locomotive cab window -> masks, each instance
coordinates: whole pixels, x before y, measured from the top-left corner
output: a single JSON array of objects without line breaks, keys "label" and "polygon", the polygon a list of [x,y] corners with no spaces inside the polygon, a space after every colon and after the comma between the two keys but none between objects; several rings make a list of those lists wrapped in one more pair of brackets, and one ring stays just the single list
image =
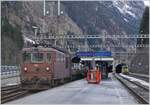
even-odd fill
[{"label": "locomotive cab window", "polygon": [[51,60],[51,53],[47,53],[47,61],[50,62]]},{"label": "locomotive cab window", "polygon": [[33,53],[32,56],[32,61],[35,62],[40,62],[44,61],[44,54],[42,53]]},{"label": "locomotive cab window", "polygon": [[30,62],[31,60],[31,53],[24,52],[23,55],[23,62]]}]

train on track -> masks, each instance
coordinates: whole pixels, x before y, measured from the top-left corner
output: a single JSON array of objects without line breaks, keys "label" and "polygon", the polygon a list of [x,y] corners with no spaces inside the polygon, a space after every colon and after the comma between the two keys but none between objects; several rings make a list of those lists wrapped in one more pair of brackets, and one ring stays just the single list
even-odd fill
[{"label": "train on track", "polygon": [[32,90],[40,90],[47,89],[51,87],[57,86],[57,85],[65,83],[82,77],[82,76],[79,70],[77,71],[73,69],[71,69],[71,55],[66,51],[62,49],[54,47],[50,47],[36,46],[37,47],[23,48],[22,53],[21,73],[21,84],[23,89]]}]

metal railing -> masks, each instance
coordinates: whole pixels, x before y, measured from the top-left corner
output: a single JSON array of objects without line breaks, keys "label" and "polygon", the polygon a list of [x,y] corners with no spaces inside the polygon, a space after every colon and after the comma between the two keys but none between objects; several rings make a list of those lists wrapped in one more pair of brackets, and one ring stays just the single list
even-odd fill
[{"label": "metal railing", "polygon": [[4,65],[6,66],[1,66],[1,73],[0,71],[2,77],[3,76],[13,76],[11,75],[15,76],[13,75],[19,75],[20,71],[20,67],[18,66],[8,66]]},{"label": "metal railing", "polygon": [[[122,35],[124,34],[120,35],[119,34],[117,35],[105,35],[101,34],[93,35],[72,35],[62,34],[55,36],[48,35],[44,34],[43,34],[37,38],[40,39],[86,39],[84,38],[92,39],[96,39],[94,38],[99,39],[99,38],[102,39],[100,38],[111,39],[138,39],[136,38],[140,39],[149,38],[149,34],[130,34]],[[33,39],[38,39],[34,37]]]},{"label": "metal railing", "polygon": [[1,86],[3,87],[13,85],[14,85],[18,84],[16,85],[20,84],[20,67],[18,66],[8,66],[4,65],[6,66],[1,66],[0,72],[1,74]]}]

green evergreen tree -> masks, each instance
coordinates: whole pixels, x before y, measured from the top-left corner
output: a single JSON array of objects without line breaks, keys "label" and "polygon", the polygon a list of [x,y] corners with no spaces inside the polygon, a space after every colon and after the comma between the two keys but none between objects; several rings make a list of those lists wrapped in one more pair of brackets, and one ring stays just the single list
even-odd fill
[{"label": "green evergreen tree", "polygon": [[17,25],[14,26],[10,24],[7,18],[3,16],[1,18],[1,44],[2,51],[1,53],[2,61],[2,65],[14,65],[19,64],[18,54],[21,49],[22,49],[24,42],[23,37],[21,31],[21,27]]},{"label": "green evergreen tree", "polygon": [[7,37],[8,37],[13,40],[16,45],[17,45],[19,49],[22,49],[24,41],[23,40],[22,33],[21,32],[21,28],[18,26],[13,27],[10,23],[9,25],[9,22],[7,18],[2,17],[1,22],[2,20],[1,30],[2,28],[2,38]]},{"label": "green evergreen tree", "polygon": [[140,23],[140,28],[139,33],[142,34],[149,34],[149,7],[146,7],[144,12],[141,24]]},{"label": "green evergreen tree", "polygon": [[[139,33],[142,34],[147,34],[148,36],[149,32],[149,7],[146,7],[144,12],[140,26]],[[137,44],[148,44],[149,43],[149,39],[148,38],[144,38],[142,39],[138,39]]]}]

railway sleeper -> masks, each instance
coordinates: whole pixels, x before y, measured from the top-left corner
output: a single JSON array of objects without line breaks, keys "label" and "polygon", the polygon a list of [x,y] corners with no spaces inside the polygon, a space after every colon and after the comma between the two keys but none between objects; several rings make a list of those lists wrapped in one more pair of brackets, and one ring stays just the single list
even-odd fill
[{"label": "railway sleeper", "polygon": [[[129,82],[129,81],[124,79],[116,74],[115,73],[115,77],[126,87],[127,87],[128,90],[136,97],[137,101],[141,104],[149,104],[149,100],[147,99],[150,99],[146,96],[142,96],[144,95],[140,93],[142,92],[137,93],[134,88],[135,86],[133,87],[132,88],[133,83]],[[130,84],[127,84],[128,83]],[[134,83],[134,85],[135,85],[135,84]],[[136,87],[137,87],[138,86],[136,86]]]},{"label": "railway sleeper", "polygon": [[9,94],[22,90],[21,88],[17,88],[15,89],[4,91],[2,91],[1,94],[2,96],[5,95]]},{"label": "railway sleeper", "polygon": [[26,91],[21,91],[17,92],[7,95],[1,97],[1,98],[2,103],[5,102],[9,101],[13,99],[17,99],[16,98],[21,96],[22,95],[26,94],[28,92]]},{"label": "railway sleeper", "polygon": [[1,91],[6,91],[18,88],[22,87],[19,85],[15,85],[13,86],[2,87]]}]

